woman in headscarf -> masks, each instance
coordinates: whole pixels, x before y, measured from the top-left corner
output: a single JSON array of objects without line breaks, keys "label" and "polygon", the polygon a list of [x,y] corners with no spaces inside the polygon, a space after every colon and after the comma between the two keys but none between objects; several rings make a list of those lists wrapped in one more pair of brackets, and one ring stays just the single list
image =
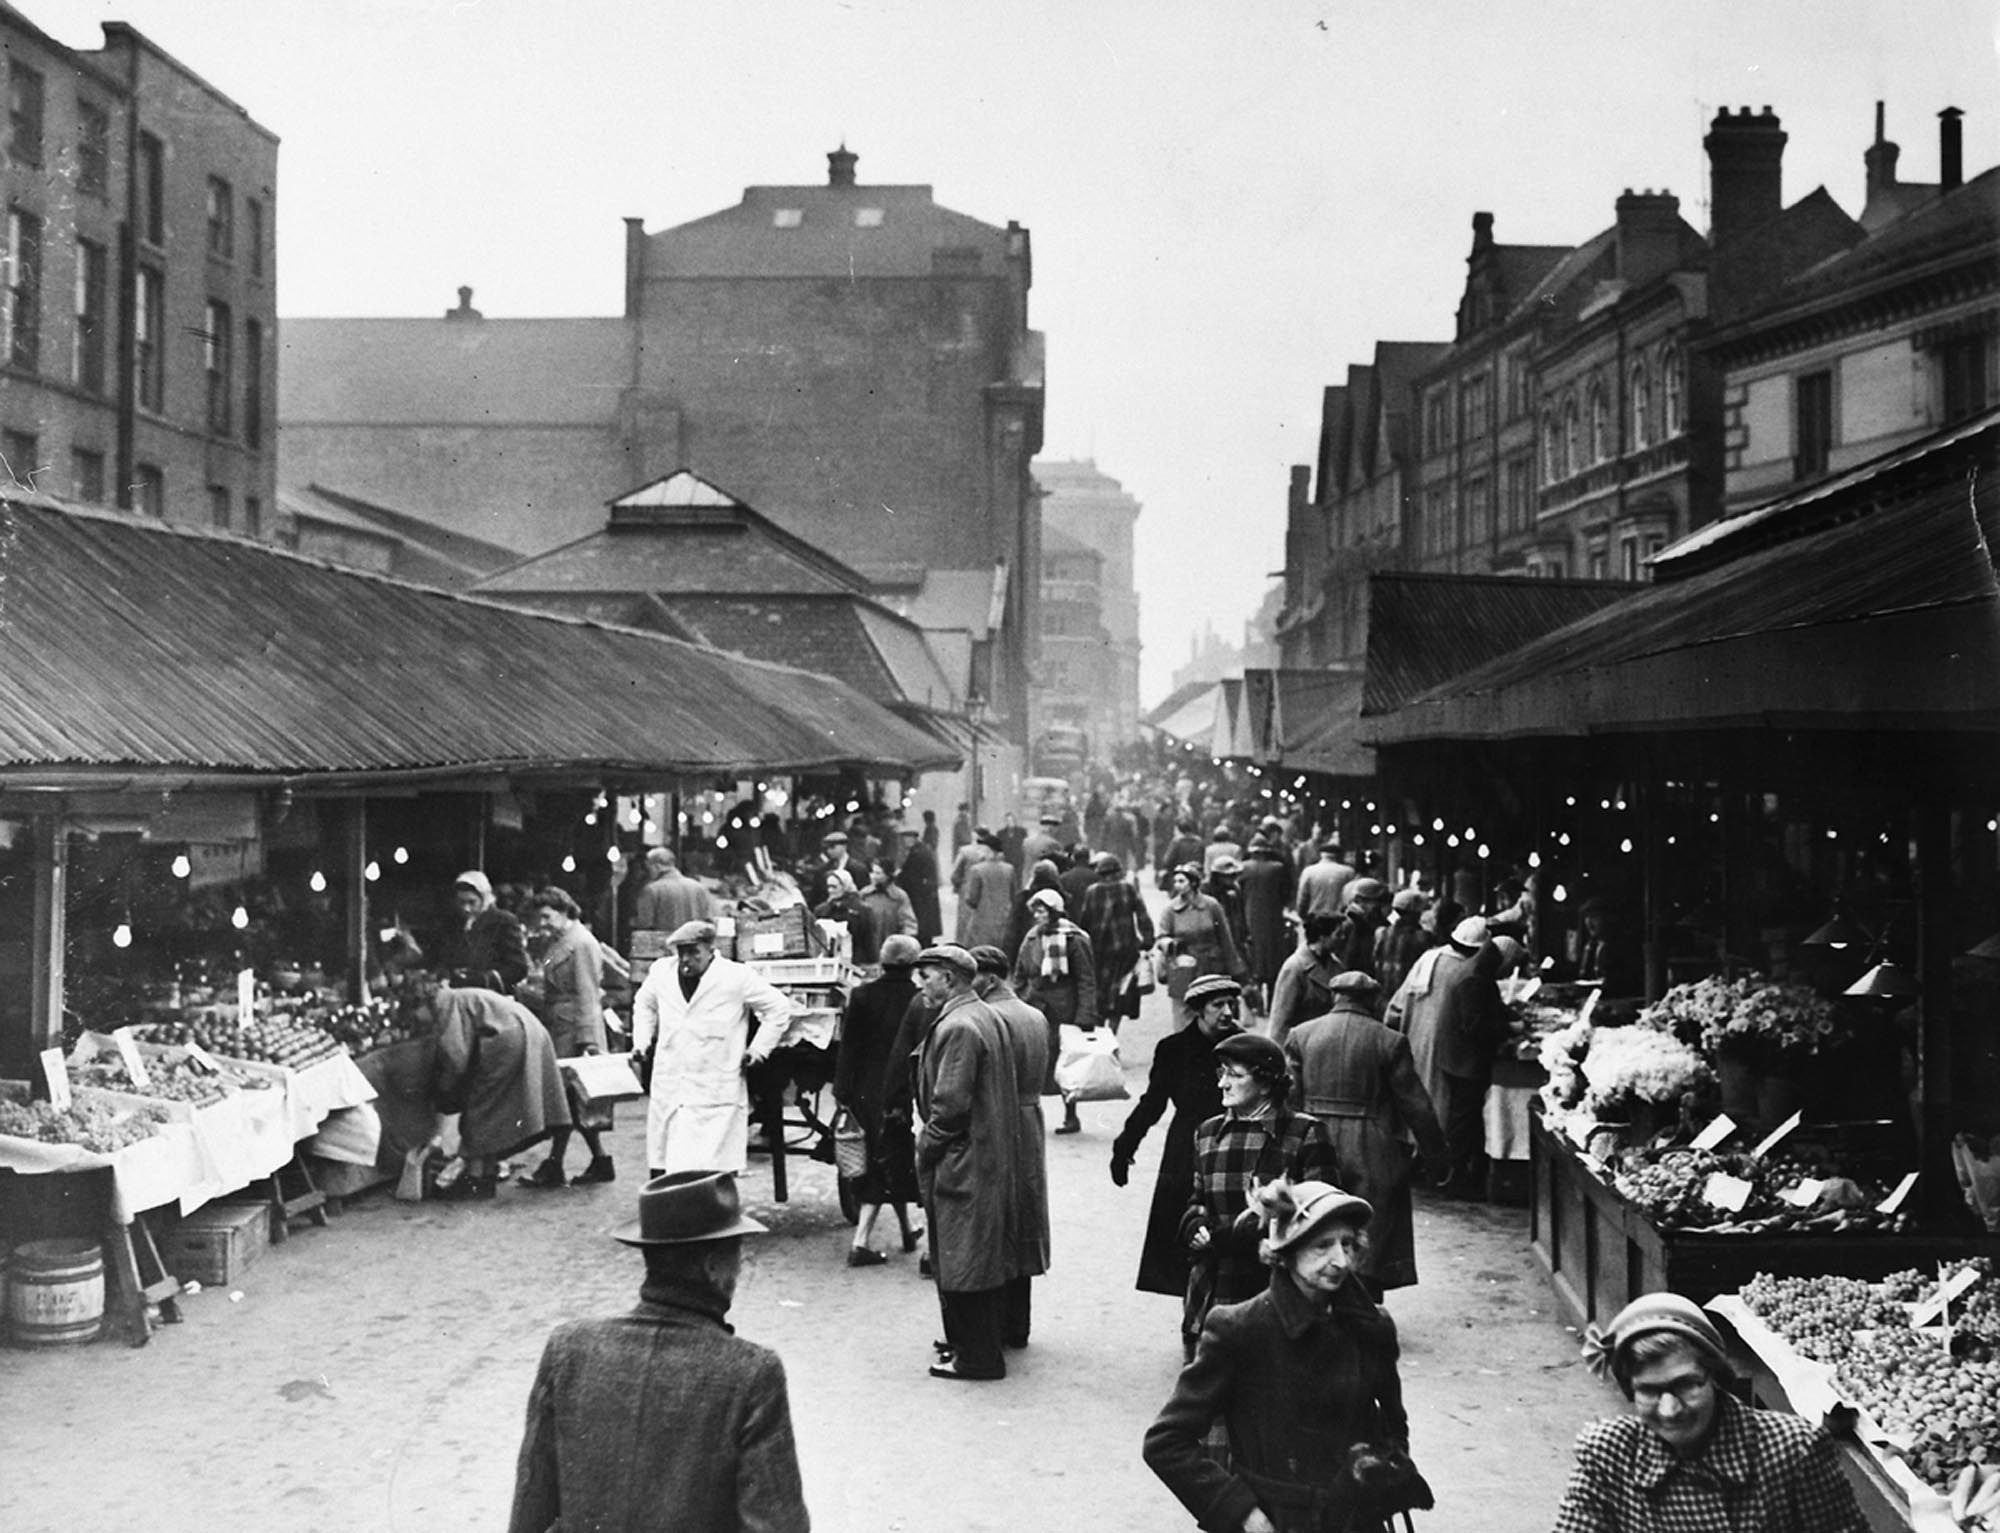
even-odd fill
[{"label": "woman in headscarf", "polygon": [[1017,958],[1021,947],[1034,923],[1035,918],[1030,902],[1035,895],[1045,890],[1061,895],[1059,870],[1052,860],[1043,858],[1030,865],[1028,885],[1015,895],[1009,916],[1005,939],[1000,945],[1011,961]]},{"label": "woman in headscarf", "polygon": [[497,1161],[537,1143],[571,1121],[555,1050],[543,1025],[524,1005],[488,989],[439,989],[418,997],[417,1016],[432,1023],[434,1051],[430,1091],[433,1108],[440,1114],[458,1113],[463,1176],[445,1195],[460,1198],[492,1199],[497,1189]]},{"label": "woman in headscarf", "polygon": [[1180,1223],[1179,1240],[1193,1263],[1183,1313],[1183,1341],[1190,1354],[1206,1315],[1214,1305],[1241,1303],[1263,1289],[1267,1276],[1257,1254],[1258,1227],[1254,1217],[1245,1218],[1251,1187],[1285,1176],[1295,1180],[1336,1177],[1335,1151],[1320,1122],[1288,1106],[1290,1079],[1283,1048],[1265,1036],[1239,1032],[1222,1040],[1213,1048],[1224,1110],[1197,1128],[1191,1199]]},{"label": "woman in headscarf", "polygon": [[860,892],[861,900],[872,920],[872,936],[878,948],[890,935],[901,934],[916,937],[918,929],[918,916],[908,894],[894,882],[893,870],[886,861],[879,860],[867,865],[868,886]]},{"label": "woman in headscarf", "polygon": [[[493,883],[483,871],[469,869],[454,880],[453,901],[455,916],[428,957],[427,964],[458,987],[474,986],[509,994],[527,974],[530,966],[521,924],[515,916],[497,906]],[[408,942],[406,957],[412,960],[425,956]]]},{"label": "woman in headscarf", "polygon": [[[558,1059],[603,1053],[606,1041],[603,1023],[603,970],[601,949],[595,936],[581,920],[580,906],[565,890],[550,886],[533,895],[526,906],[538,941],[539,982],[531,1008],[543,1022]],[[593,1105],[566,1072],[563,1077],[572,1125],[583,1138],[592,1159],[575,1180],[580,1185],[608,1182],[616,1178],[612,1158],[605,1152],[600,1132],[613,1126],[610,1105]],[[564,1162],[573,1127],[566,1125],[554,1128],[548,1156],[522,1185],[556,1189],[567,1184]]]},{"label": "woman in headscarf", "polygon": [[883,934],[878,931],[874,914],[858,891],[853,878],[846,869],[832,869],[826,875],[827,898],[812,911],[816,919],[837,922],[847,926],[852,946],[852,963],[867,966],[877,964]]},{"label": "woman in headscarf", "polygon": [[[1435,1499],[1408,1457],[1408,1420],[1401,1398],[1396,1327],[1356,1281],[1372,1210],[1367,1202],[1323,1181],[1310,1180],[1268,1188],[1260,1202],[1267,1229],[1258,1254],[1271,1268],[1266,1286],[1248,1302],[1210,1313],[1191,1361],[1144,1439],[1144,1460],[1205,1529],[1242,1529],[1246,1533],[1377,1533],[1398,1510],[1431,1507]],[[1218,1458],[1205,1445],[1217,1424],[1225,1426],[1229,1453]]]},{"label": "woman in headscarf", "polygon": [[1247,969],[1237,947],[1224,910],[1214,898],[1199,891],[1203,872],[1198,865],[1188,864],[1175,869],[1168,882],[1170,900],[1157,925],[1161,949],[1168,957],[1168,990],[1174,1006],[1176,1030],[1189,1023],[1184,997],[1191,981],[1209,974],[1224,974],[1244,984],[1248,979]]}]

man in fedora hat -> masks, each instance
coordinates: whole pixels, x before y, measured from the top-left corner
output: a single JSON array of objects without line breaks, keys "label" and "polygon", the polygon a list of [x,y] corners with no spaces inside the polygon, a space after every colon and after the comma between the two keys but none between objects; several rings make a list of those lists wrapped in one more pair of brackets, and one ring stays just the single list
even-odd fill
[{"label": "man in fedora hat", "polygon": [[734,1336],[725,1320],[739,1280],[742,1238],[766,1227],[742,1213],[734,1175],[725,1171],[690,1170],[654,1178],[640,1194],[638,1216],[613,1232],[616,1239],[643,1252],[647,1271],[638,1306],[626,1315],[560,1324],[547,1341],[529,1398],[509,1528],[511,1533],[542,1533],[552,1529],[673,1529],[678,1533],[734,1533],[747,1527],[779,1533],[805,1533],[808,1527],[783,1365],[776,1352]]}]

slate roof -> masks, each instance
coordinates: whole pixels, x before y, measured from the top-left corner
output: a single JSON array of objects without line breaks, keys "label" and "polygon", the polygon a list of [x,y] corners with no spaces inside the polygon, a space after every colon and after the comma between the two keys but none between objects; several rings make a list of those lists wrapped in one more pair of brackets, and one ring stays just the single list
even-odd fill
[{"label": "slate roof", "polygon": [[560,619],[335,567],[247,539],[74,508],[22,494],[0,497],[0,535],[9,574],[0,599],[0,769],[18,783],[221,777],[331,785],[397,776],[444,782],[498,771],[531,779],[609,774],[686,777],[860,766],[897,771],[955,765],[956,753],[834,678],[732,657],[655,635]]}]

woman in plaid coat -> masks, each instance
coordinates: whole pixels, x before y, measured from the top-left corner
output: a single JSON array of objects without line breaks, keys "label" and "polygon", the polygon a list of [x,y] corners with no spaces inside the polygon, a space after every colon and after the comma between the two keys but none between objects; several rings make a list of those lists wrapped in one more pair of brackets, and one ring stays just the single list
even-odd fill
[{"label": "woman in plaid coat", "polygon": [[1253,1299],[1269,1282],[1269,1270],[1257,1253],[1261,1227],[1249,1204],[1251,1187],[1282,1177],[1338,1183],[1341,1179],[1332,1144],[1319,1120],[1288,1109],[1289,1073],[1283,1049],[1266,1036],[1243,1033],[1226,1038],[1214,1047],[1225,1110],[1196,1129],[1192,1199],[1181,1221],[1178,1238],[1193,1262],[1183,1313],[1183,1343],[1189,1357],[1211,1307]]}]

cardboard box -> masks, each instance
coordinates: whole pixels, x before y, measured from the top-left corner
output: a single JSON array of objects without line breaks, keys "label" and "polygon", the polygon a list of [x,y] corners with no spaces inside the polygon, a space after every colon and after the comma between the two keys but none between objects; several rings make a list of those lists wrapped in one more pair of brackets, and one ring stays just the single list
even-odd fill
[{"label": "cardboard box", "polygon": [[260,1257],[270,1243],[270,1205],[264,1202],[213,1202],[182,1218],[163,1243],[162,1257],[169,1272],[182,1281],[198,1281],[207,1286],[229,1285],[240,1281],[248,1266]]}]

